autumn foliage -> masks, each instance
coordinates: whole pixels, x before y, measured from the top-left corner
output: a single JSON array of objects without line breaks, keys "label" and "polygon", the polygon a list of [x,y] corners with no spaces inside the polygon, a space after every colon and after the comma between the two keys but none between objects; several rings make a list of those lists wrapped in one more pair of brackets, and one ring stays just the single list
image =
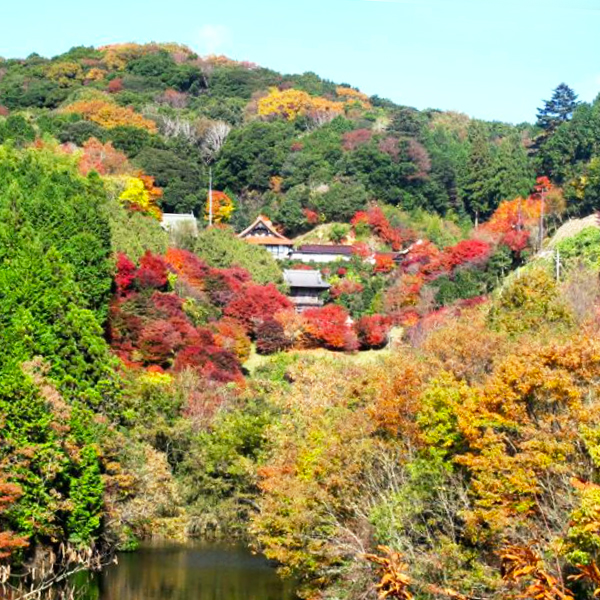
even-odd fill
[{"label": "autumn foliage", "polygon": [[[23,538],[3,529],[0,532],[0,561],[9,557],[12,552],[28,545],[27,541]],[[22,495],[22,491],[20,487],[13,483],[9,483],[4,479],[0,477],[0,516]]]},{"label": "autumn foliage", "polygon": [[306,331],[308,336],[316,346],[323,345],[328,348],[335,350],[353,350],[357,348],[357,343],[354,333],[349,324],[349,315],[340,305],[328,305],[321,308],[311,308],[306,310],[302,315],[306,322]]},{"label": "autumn foliage", "polygon": [[328,114],[334,116],[338,114],[342,114],[344,110],[344,104],[340,102],[331,101],[321,97],[312,96],[305,92],[300,90],[292,89],[280,90],[276,88],[272,88],[267,96],[259,100],[258,105],[258,114],[265,117],[274,116],[282,117],[291,122],[301,115],[316,113]]},{"label": "autumn foliage", "polygon": [[94,122],[103,127],[109,129],[120,126],[127,126],[134,127],[148,131],[150,133],[157,133],[157,126],[153,121],[144,117],[129,107],[122,107],[108,100],[98,99],[92,100],[82,100],[74,102],[65,108],[64,112],[68,114],[72,113],[81,115],[85,119]]},{"label": "autumn foliage", "polygon": [[232,200],[226,193],[219,191],[212,191],[207,198],[205,210],[205,220],[208,220],[212,213],[212,222],[216,224],[228,222],[230,219],[234,210],[234,205]]}]

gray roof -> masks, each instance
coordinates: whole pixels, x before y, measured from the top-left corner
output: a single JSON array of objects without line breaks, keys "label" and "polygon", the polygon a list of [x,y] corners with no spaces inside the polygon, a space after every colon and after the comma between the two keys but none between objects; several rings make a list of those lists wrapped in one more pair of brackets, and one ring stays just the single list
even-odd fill
[{"label": "gray roof", "polygon": [[288,286],[298,288],[314,288],[327,289],[331,287],[325,280],[324,282],[320,271],[316,270],[284,270],[283,274],[284,276],[284,281]]},{"label": "gray roof", "polygon": [[308,254],[317,254],[334,255],[351,256],[353,253],[353,247],[346,245],[334,245],[312,244],[304,244],[298,248],[297,252]]}]

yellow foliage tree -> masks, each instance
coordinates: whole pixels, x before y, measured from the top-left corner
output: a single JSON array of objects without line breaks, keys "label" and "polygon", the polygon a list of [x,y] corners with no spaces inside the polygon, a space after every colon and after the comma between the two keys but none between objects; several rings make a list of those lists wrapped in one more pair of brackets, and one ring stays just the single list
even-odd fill
[{"label": "yellow foliage tree", "polygon": [[67,87],[73,83],[79,82],[84,79],[84,74],[82,68],[78,63],[72,62],[62,62],[53,64],[48,68],[47,75],[49,79],[58,83],[62,87]]},{"label": "yellow foliage tree", "polygon": [[258,114],[262,116],[280,116],[285,118],[290,121],[295,120],[298,116],[306,114],[310,112],[324,112],[334,114],[342,114],[344,110],[344,103],[331,101],[321,97],[314,97],[303,91],[295,89],[280,90],[276,88],[271,88],[269,95],[263,98],[258,101]]},{"label": "yellow foliage tree", "polygon": [[125,188],[119,197],[120,201],[132,208],[148,214],[160,220],[162,214],[157,204],[157,200],[162,194],[162,190],[154,186],[154,181],[152,177],[141,174],[136,177],[127,177],[125,180]]},{"label": "yellow foliage tree", "polygon": [[[223,192],[217,191],[212,191],[212,221],[217,224],[227,222],[230,218],[235,209],[232,199],[228,195]],[[207,196],[205,211],[205,218],[208,222],[211,208],[211,200],[210,196]]]},{"label": "yellow foliage tree", "polygon": [[103,99],[99,99],[83,100],[77,101],[63,109],[65,113],[76,113],[82,115],[84,119],[94,122],[108,129],[120,126],[128,126],[146,130],[151,133],[157,133],[157,127],[154,121],[150,120],[135,112],[132,108],[119,106],[113,102]]},{"label": "yellow foliage tree", "polygon": [[359,104],[363,108],[368,109],[372,108],[372,106],[367,95],[357,90],[344,86],[338,86],[336,89],[336,94],[340,97],[345,98],[347,103],[355,103]]}]

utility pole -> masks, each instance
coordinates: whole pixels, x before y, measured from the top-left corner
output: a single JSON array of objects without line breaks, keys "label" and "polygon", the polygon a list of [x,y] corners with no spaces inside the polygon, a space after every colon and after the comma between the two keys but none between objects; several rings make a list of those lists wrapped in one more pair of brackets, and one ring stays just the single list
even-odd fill
[{"label": "utility pole", "polygon": [[212,186],[212,166],[210,166],[209,169],[209,223],[209,227],[212,227],[213,217],[213,209]]},{"label": "utility pole", "polygon": [[540,224],[539,229],[540,227],[539,242],[539,249],[541,253],[543,243],[544,235],[544,221],[545,203],[545,199],[546,189],[544,185],[541,190],[541,203],[540,220]]},{"label": "utility pole", "polygon": [[560,257],[560,253],[558,247],[556,249],[556,278],[557,284],[560,280],[560,272],[561,268]]}]

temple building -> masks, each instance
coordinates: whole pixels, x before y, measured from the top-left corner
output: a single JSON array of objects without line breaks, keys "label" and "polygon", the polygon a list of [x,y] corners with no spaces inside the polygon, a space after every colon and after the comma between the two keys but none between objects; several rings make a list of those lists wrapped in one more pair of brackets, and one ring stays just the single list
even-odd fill
[{"label": "temple building", "polygon": [[255,221],[237,236],[250,244],[260,245],[267,249],[276,259],[285,259],[290,257],[293,249],[293,242],[278,232],[276,230],[271,221],[263,215],[259,215]]},{"label": "temple building", "polygon": [[289,290],[288,296],[294,304],[297,312],[301,312],[307,308],[319,307],[323,305],[322,294],[331,287],[328,283],[324,281],[320,271],[314,270],[284,270],[284,282],[288,286]]}]

